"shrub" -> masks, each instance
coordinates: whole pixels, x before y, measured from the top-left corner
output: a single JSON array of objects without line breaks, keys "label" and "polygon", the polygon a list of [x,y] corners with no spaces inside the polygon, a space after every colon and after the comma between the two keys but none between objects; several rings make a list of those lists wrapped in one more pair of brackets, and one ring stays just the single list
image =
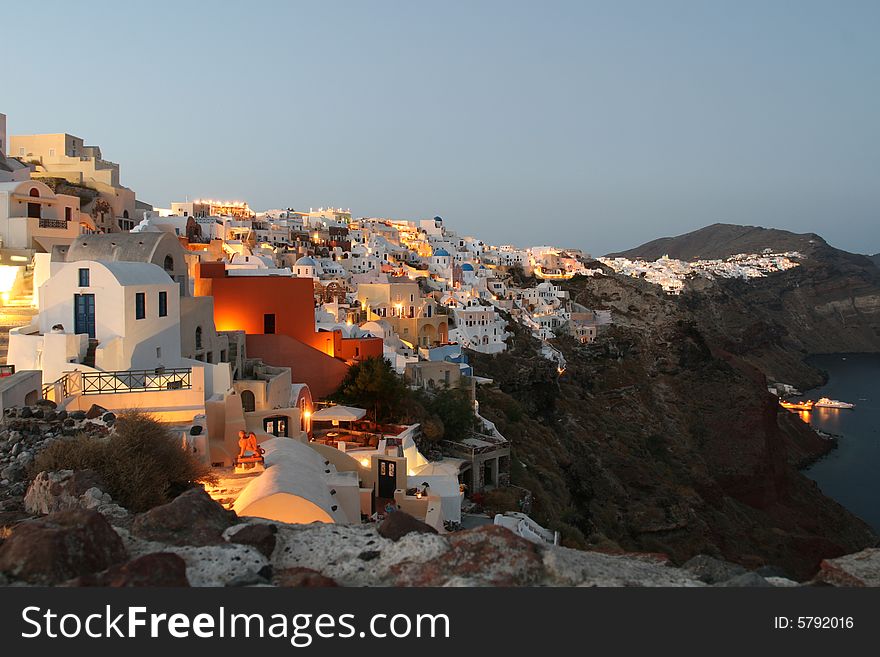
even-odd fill
[{"label": "shrub", "polygon": [[37,456],[32,467],[32,473],[65,469],[77,470],[90,469],[98,473],[105,483],[108,492],[116,502],[132,511],[139,512],[168,502],[195,482],[213,480],[209,468],[199,463],[191,453],[185,451],[167,428],[148,414],[136,411],[126,411],[117,417],[114,433],[105,438],[83,436],[54,442]]}]

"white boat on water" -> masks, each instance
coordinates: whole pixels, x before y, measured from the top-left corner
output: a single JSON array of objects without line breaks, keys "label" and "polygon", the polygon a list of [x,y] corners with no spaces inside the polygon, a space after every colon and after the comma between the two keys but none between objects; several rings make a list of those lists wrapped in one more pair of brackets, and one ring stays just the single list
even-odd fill
[{"label": "white boat on water", "polygon": [[854,408],[854,404],[831,399],[823,397],[818,400],[814,405],[814,407],[823,408],[846,409],[850,409]]}]

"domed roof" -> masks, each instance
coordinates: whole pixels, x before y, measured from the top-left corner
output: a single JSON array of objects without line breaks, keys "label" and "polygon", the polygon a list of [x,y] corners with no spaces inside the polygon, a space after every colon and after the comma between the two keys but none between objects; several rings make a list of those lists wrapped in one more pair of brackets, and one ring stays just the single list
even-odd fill
[{"label": "domed roof", "polygon": [[465,263],[461,266],[462,271],[474,271],[474,267],[469,263]]},{"label": "domed roof", "polygon": [[435,222],[441,222],[441,224],[443,220],[442,219],[440,216],[435,216],[434,219]]},{"label": "domed roof", "polygon": [[449,257],[450,255],[448,251],[447,251],[442,247],[435,251],[434,251],[433,255],[437,257]]},{"label": "domed roof", "polygon": [[295,266],[310,266],[314,267],[317,266],[317,262],[312,258],[308,256],[303,256],[296,261]]}]

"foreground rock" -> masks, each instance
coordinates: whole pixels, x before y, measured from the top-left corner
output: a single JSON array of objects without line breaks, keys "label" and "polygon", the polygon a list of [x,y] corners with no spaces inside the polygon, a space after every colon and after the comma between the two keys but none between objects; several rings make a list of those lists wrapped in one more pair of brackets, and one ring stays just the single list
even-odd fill
[{"label": "foreground rock", "polygon": [[171,502],[152,509],[135,517],[132,526],[132,533],[139,538],[179,546],[201,546],[224,544],[223,531],[237,522],[237,517],[234,512],[226,510],[212,499],[202,488],[194,488],[182,494]]},{"label": "foreground rock", "polygon": [[819,583],[843,587],[880,587],[880,548],[869,548],[857,553],[833,559],[824,560],[820,566],[820,570],[815,579]]},{"label": "foreground rock", "polygon": [[119,536],[101,514],[92,510],[77,509],[53,513],[44,518],[26,521],[16,526],[10,536],[0,546],[0,571],[12,579],[35,584],[52,585],[61,583],[76,577],[104,570],[127,559],[127,553]]},{"label": "foreground rock", "polygon": [[186,562],[178,555],[171,553],[153,553],[136,558],[124,564],[114,566],[102,572],[82,576],[68,582],[67,586],[86,587],[189,587],[189,582],[186,573]]},{"label": "foreground rock", "polygon": [[50,472],[39,472],[31,483],[24,497],[23,505],[26,512],[43,515],[59,511],[81,508],[93,509],[118,522],[125,521],[129,515],[126,509],[114,503],[111,496],[103,491],[104,484],[97,473],[90,470],[75,471],[67,470]]},{"label": "foreground rock", "polygon": [[393,541],[397,541],[408,533],[421,533],[436,534],[437,530],[429,525],[404,512],[396,512],[389,515],[379,526],[378,531],[380,535]]}]

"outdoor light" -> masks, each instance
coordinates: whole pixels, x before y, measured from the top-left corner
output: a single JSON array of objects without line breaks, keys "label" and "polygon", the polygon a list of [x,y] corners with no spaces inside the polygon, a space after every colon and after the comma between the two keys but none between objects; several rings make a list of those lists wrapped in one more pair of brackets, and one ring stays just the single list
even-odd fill
[{"label": "outdoor light", "polygon": [[360,461],[361,465],[365,467],[369,467],[370,465],[370,460],[367,458],[362,458]]}]

